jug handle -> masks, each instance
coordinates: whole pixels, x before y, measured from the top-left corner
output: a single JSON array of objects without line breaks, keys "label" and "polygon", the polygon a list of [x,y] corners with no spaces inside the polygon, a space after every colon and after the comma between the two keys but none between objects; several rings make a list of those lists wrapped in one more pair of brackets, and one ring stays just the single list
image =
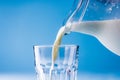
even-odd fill
[{"label": "jug handle", "polygon": [[78,21],[81,21],[83,18],[89,3],[89,0],[74,0],[72,7],[67,17],[68,18],[65,18],[63,22],[63,26],[67,24],[68,23],[72,22],[72,19],[75,14],[79,11],[81,11],[80,18]]}]

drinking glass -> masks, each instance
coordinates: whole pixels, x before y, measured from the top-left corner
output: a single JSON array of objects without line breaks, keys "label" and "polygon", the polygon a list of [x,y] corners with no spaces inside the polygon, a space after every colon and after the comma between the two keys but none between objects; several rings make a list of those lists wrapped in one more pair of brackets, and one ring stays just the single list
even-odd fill
[{"label": "drinking glass", "polygon": [[54,67],[51,72],[52,60],[52,50],[53,46],[51,45],[41,45],[39,46],[34,46],[34,53],[35,67],[37,75],[37,79],[40,80],[77,80],[77,76],[78,62],[78,46],[76,45],[60,45],[59,48],[58,52],[57,57],[54,63]]}]

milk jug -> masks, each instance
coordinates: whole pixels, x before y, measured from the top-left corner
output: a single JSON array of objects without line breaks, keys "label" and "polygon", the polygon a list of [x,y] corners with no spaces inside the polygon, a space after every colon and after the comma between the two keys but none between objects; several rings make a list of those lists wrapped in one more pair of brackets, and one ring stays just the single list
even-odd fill
[{"label": "milk jug", "polygon": [[68,17],[67,18],[64,23],[65,28],[67,33],[72,32],[78,32],[86,34],[91,35],[97,38],[107,49],[120,56],[120,25],[120,0],[75,0],[71,10]]}]

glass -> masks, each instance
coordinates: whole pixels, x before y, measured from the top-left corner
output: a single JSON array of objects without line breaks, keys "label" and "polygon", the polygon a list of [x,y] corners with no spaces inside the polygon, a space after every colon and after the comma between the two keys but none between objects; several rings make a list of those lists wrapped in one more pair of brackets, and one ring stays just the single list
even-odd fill
[{"label": "glass", "polygon": [[[56,59],[54,64],[54,68],[51,72],[50,69],[51,71],[52,61],[52,50],[53,46],[51,45],[43,45],[39,46],[34,46],[34,51],[35,67],[36,71],[38,80],[77,80],[77,76],[78,62],[78,46],[74,45],[63,45],[59,46],[59,50],[58,52],[57,59]],[[51,78],[50,75],[50,71],[51,73]]]},{"label": "glass", "polygon": [[67,33],[72,32],[78,32],[90,35],[96,37],[107,49],[120,56],[120,41],[119,43],[120,37],[120,0],[75,0],[69,15],[65,20],[63,26],[65,26]]}]

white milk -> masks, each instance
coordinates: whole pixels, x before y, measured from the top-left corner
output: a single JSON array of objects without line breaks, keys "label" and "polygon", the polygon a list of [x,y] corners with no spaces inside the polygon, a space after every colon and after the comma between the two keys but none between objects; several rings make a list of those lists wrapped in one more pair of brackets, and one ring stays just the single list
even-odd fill
[{"label": "white milk", "polygon": [[79,22],[75,22],[66,24],[66,27],[64,27],[64,26],[59,29],[56,39],[54,43],[53,49],[52,52],[53,53],[52,58],[52,62],[54,65],[54,62],[56,59],[59,47],[58,49],[59,44],[60,46],[61,40],[62,38],[65,33],[70,32],[78,32],[91,35],[95,37],[108,49],[114,53],[118,55],[120,55],[120,40],[119,42],[120,38],[120,20],[106,20],[102,21],[91,21]]},{"label": "white milk", "polygon": [[[75,22],[71,23],[71,26],[67,27],[71,30],[70,31],[74,32],[78,32],[91,35],[95,37],[108,49],[114,53],[120,56],[120,40],[119,42],[120,38],[120,20],[107,20],[103,21],[93,21],[79,22]],[[70,23],[69,24],[70,26]]]},{"label": "white milk", "polygon": [[58,48],[61,43],[62,38],[65,33],[65,27],[61,27],[59,30],[54,43],[52,51],[52,60],[53,64],[55,60],[56,60],[58,51],[59,48]]},{"label": "white milk", "polygon": [[62,38],[63,37],[65,33],[73,31],[71,32],[78,32],[91,35],[95,37],[108,49],[114,53],[120,56],[120,40],[119,42],[120,38],[120,20],[106,20],[104,21],[93,21],[79,22],[75,22],[66,24],[66,27],[64,27],[64,26],[59,29],[56,39],[54,43],[54,45],[52,51],[52,66],[50,72],[50,76],[51,76],[50,78],[52,79],[51,73],[54,68],[54,63],[57,57],[59,48],[58,48],[61,42]]},{"label": "white milk", "polygon": [[50,71],[50,80],[52,80],[52,71],[54,68],[54,63],[57,57],[59,48],[58,48],[61,43],[62,38],[65,33],[65,27],[61,27],[59,30],[54,43],[52,51],[52,65]]}]

